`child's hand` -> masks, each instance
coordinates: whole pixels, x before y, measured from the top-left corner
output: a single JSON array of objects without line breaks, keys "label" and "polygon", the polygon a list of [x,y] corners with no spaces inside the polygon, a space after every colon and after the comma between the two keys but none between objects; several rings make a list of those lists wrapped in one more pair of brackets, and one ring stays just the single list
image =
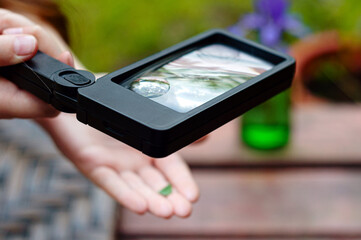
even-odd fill
[{"label": "child's hand", "polygon": [[[74,116],[62,113],[57,118],[51,119],[43,119],[38,121],[51,136],[59,148],[74,164],[81,172],[125,207],[137,213],[141,214],[148,211],[157,216],[167,218],[175,215],[181,217],[186,217],[190,215],[192,210],[192,203],[196,201],[199,195],[198,188],[193,178],[187,165],[179,156],[175,154],[163,159],[154,159],[146,156],[134,149],[98,131],[78,122]],[[172,184],[172,193],[166,197],[162,196],[159,192],[170,183]]]}]

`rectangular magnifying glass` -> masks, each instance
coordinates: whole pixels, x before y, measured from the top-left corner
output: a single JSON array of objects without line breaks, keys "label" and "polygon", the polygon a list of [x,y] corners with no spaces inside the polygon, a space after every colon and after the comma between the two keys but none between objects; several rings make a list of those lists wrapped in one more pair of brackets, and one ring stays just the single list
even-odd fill
[{"label": "rectangular magnifying glass", "polygon": [[[65,111],[77,113],[78,120],[95,128],[135,148],[152,157],[164,157],[184,147],[259,104],[289,87],[294,74],[295,62],[290,56],[280,53],[245,39],[234,36],[222,30],[211,30],[176,45],[140,61],[109,74],[95,81],[88,73],[75,70],[63,65],[56,66],[53,70],[46,73],[41,72],[43,63],[33,64],[48,59],[33,58],[27,66],[45,78],[50,78],[50,87],[54,89],[52,94],[42,98],[59,109]],[[30,74],[20,70],[25,73],[21,75],[5,74],[8,78],[13,79],[19,85],[39,96],[41,92],[30,89],[23,82],[24,76]],[[27,81],[38,81],[28,77]],[[44,87],[40,82],[39,87]]]}]

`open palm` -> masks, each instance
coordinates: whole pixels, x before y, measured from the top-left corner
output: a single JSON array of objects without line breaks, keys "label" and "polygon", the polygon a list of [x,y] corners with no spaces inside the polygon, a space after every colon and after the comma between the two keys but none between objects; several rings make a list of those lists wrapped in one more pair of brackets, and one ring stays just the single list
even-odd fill
[{"label": "open palm", "polygon": [[[157,216],[166,218],[176,215],[182,217],[186,217],[190,215],[192,209],[191,203],[196,201],[198,197],[198,189],[192,177],[189,169],[182,159],[178,155],[174,154],[166,158],[160,159],[154,159],[144,155],[136,150],[98,131],[78,122],[73,115],[65,114],[60,114],[56,119],[43,119],[38,121],[49,133],[59,148],[74,164],[82,173],[103,189],[117,201],[129,209],[137,213],[141,214],[148,211]],[[163,196],[158,192],[169,184],[170,182],[173,187],[172,193],[166,197]]]}]

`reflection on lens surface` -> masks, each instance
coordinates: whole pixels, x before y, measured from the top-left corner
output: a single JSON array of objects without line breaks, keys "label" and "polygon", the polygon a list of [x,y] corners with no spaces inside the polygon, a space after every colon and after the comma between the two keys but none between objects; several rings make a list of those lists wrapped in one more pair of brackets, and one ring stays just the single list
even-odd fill
[{"label": "reflection on lens surface", "polygon": [[[220,45],[214,45],[211,47],[206,47],[198,50],[198,56],[199,58],[209,62],[218,62],[222,64],[225,64],[234,62],[234,59],[238,58],[238,56],[240,52],[235,49],[228,48],[227,51],[224,51],[224,46]],[[213,53],[217,52],[217,54],[216,55]]]},{"label": "reflection on lens surface", "polygon": [[220,44],[212,44],[189,53],[151,72],[145,73],[143,76],[132,82],[129,89],[137,93],[174,110],[183,113],[187,112],[209,101],[272,68],[274,66],[269,63],[250,55],[233,48]]},{"label": "reflection on lens surface", "polygon": [[131,83],[130,89],[135,92],[145,97],[152,98],[158,97],[163,95],[169,91],[170,87],[169,83],[166,79],[148,77],[148,78],[144,77],[136,80]]}]

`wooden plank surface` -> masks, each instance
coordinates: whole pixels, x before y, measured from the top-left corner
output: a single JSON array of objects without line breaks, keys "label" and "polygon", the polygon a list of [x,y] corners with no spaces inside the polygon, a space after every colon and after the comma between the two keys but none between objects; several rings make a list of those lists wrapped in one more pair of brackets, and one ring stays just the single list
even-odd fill
[{"label": "wooden plank surface", "polygon": [[361,239],[361,107],[356,105],[337,105],[324,104],[320,105],[305,105],[293,109],[293,126],[291,145],[282,150],[262,153],[253,151],[242,145],[239,139],[239,120],[235,120],[213,132],[203,144],[189,146],[180,152],[192,167],[201,190],[201,199],[194,207],[193,215],[188,219],[173,218],[169,220],[159,219],[150,215],[138,216],[126,210],[120,210],[118,225],[118,239],[211,239],[306,239],[310,240],[323,239]]},{"label": "wooden plank surface", "polygon": [[234,166],[268,164],[289,164],[293,165],[306,164],[315,165],[319,164],[323,165],[338,164],[361,164],[361,105],[349,105],[319,104],[317,105],[306,105],[294,108],[292,117],[293,121],[292,138],[289,146],[284,149],[277,151],[259,152],[253,151],[242,145],[239,139],[239,119],[236,120],[218,129],[209,135],[209,138],[202,144],[188,146],[180,151],[191,165],[200,166],[210,166],[227,165]]},{"label": "wooden plank surface", "polygon": [[200,186],[201,196],[199,203],[195,204],[192,216],[188,219],[173,218],[169,220],[160,219],[149,215],[139,216],[126,210],[121,211],[118,223],[118,238],[141,239],[177,238],[184,239],[200,238],[205,239],[217,237],[221,239],[244,237],[256,237],[270,239],[309,237],[316,239],[345,239],[349,237],[353,239],[361,238],[361,169],[352,171],[331,169],[317,170],[310,169],[296,170],[268,170],[240,171],[230,170],[226,171],[208,170],[200,170],[194,171],[196,179]]}]

